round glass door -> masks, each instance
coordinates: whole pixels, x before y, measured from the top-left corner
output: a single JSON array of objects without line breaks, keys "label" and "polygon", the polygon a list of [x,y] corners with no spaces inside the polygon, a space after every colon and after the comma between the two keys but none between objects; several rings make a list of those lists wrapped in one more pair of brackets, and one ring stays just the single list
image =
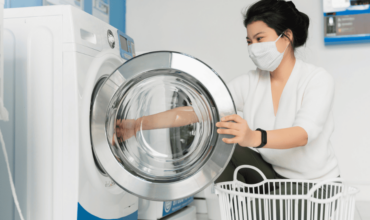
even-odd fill
[{"label": "round glass door", "polygon": [[175,52],[153,52],[138,56],[125,63],[109,76],[98,83],[95,89],[92,101],[91,120],[91,138],[96,160],[102,172],[106,174],[118,185],[125,190],[140,197],[152,200],[164,201],[181,199],[197,193],[217,178],[228,163],[235,145],[226,144],[221,139],[227,136],[217,134],[215,123],[219,121],[221,117],[236,113],[232,98],[224,83],[214,71],[202,62],[190,56]]}]

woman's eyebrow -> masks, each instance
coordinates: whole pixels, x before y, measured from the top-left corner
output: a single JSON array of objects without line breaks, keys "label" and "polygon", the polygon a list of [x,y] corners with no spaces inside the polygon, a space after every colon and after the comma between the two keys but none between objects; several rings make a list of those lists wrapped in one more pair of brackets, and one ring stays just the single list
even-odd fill
[{"label": "woman's eyebrow", "polygon": [[[254,38],[258,35],[262,33],[263,33],[265,32],[260,32],[256,34],[252,37]],[[246,39],[249,39],[247,35]]]}]

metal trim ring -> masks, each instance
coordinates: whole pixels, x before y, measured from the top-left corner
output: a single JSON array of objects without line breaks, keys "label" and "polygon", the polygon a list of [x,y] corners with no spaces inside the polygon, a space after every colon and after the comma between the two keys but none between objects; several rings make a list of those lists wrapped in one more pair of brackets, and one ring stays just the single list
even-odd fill
[{"label": "metal trim ring", "polygon": [[[107,116],[108,109],[118,89],[127,82],[141,76],[146,72],[159,69],[174,69],[188,74],[199,81],[212,98],[218,114],[217,121],[222,117],[236,113],[235,105],[230,93],[225,84],[216,72],[204,63],[197,59],[181,53],[168,51],[159,51],[140,55],[126,62],[110,75],[100,88],[96,96],[91,113],[91,137],[93,148],[97,158],[105,171],[116,184],[125,190],[139,197],[151,200],[162,201],[167,201],[181,199],[195,194],[203,189],[215,180],[221,173],[228,163],[234,150],[235,145],[223,143],[222,138],[230,136],[217,134],[216,141],[213,151],[201,168],[190,177],[178,181],[166,182],[153,182],[134,175],[125,169],[116,159],[113,154],[108,141],[106,132]],[[213,122],[214,129],[216,121]]]}]

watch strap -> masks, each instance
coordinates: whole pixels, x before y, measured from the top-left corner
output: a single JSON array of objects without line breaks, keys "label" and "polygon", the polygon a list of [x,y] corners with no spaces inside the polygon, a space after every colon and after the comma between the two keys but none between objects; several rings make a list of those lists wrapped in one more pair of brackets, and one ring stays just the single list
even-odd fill
[{"label": "watch strap", "polygon": [[267,143],[267,132],[265,130],[258,128],[257,127],[256,131],[260,131],[261,133],[261,144],[258,146],[254,148],[260,148],[264,147]]}]

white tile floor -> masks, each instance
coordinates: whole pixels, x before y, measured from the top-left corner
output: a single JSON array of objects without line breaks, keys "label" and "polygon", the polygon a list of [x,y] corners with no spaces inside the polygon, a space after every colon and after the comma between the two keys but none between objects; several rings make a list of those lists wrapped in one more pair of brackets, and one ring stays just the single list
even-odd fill
[{"label": "white tile floor", "polygon": [[[370,201],[356,201],[356,206],[355,219],[353,220],[370,220]],[[197,220],[208,220],[207,215],[205,214],[197,214]]]}]

